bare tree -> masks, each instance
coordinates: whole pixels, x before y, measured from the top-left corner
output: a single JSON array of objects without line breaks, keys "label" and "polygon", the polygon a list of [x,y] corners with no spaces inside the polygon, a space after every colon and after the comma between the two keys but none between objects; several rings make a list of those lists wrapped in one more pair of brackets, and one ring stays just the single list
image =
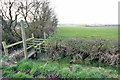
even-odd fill
[{"label": "bare tree", "polygon": [[57,21],[58,23],[56,16],[53,11],[51,7],[50,9],[49,2],[50,1],[44,0],[40,1],[36,0],[16,0],[10,1],[10,0],[6,2],[3,2],[1,5],[0,11],[2,14],[0,16],[1,22],[2,20],[3,31],[9,40],[11,40],[15,42],[16,41],[22,40],[21,39],[20,32],[19,34],[17,30],[16,29],[17,25],[18,25],[20,20],[23,19],[24,19],[24,20],[28,25],[29,26],[26,30],[28,37],[30,37],[28,36],[32,34],[30,33],[34,33],[37,34],[36,37],[40,37],[43,36],[43,32],[46,32],[48,35],[54,32],[55,30],[56,25],[57,27]]},{"label": "bare tree", "polygon": [[21,39],[20,35],[16,32],[16,28],[15,28],[17,24],[18,20],[19,12],[20,8],[19,3],[18,3],[14,0],[15,1],[10,2],[12,1],[4,2],[1,6],[0,12],[3,14],[0,15],[0,19],[2,22],[2,29],[4,33],[4,34],[9,35],[7,36],[11,39],[9,40],[16,41],[21,40]]},{"label": "bare tree", "polygon": [[[31,31],[35,33],[36,32],[38,34],[37,37],[41,37],[43,34],[43,32],[45,32],[49,35],[55,32],[55,31],[58,21],[53,9],[51,7],[50,9],[50,4],[49,6],[50,2],[46,0],[41,1],[37,1],[37,0],[34,2],[33,10],[30,12],[34,18],[33,19],[35,20],[32,20],[31,25],[31,27],[28,27],[31,29],[28,31]],[[33,28],[34,26],[34,30]]]}]

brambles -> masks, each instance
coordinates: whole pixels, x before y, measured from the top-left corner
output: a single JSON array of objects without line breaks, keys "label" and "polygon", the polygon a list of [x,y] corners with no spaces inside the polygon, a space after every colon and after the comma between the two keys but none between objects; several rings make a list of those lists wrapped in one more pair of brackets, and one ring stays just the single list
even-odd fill
[{"label": "brambles", "polygon": [[83,60],[88,59],[92,61],[96,61],[104,63],[111,65],[116,66],[120,63],[118,62],[119,54],[119,50],[117,44],[117,42],[109,41],[111,40],[99,39],[93,39],[89,40],[78,38],[62,39],[58,38],[54,38],[50,40],[48,40],[47,44],[46,42],[47,46],[48,56],[52,59],[56,59],[54,60],[60,59],[61,56],[65,57],[67,56],[71,56],[73,58],[72,62],[75,63],[77,59],[81,59]]}]

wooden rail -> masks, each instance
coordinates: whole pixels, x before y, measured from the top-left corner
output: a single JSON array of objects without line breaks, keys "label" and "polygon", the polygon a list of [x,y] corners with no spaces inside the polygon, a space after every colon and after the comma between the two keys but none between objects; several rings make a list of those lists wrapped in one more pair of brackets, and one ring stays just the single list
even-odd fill
[{"label": "wooden rail", "polygon": [[[8,56],[8,48],[10,48],[16,45],[23,43],[23,41],[20,41],[9,45],[8,46],[4,40],[2,43],[3,44],[3,48],[6,56],[7,54]],[[28,38],[26,41],[26,42],[31,40],[35,38]]]},{"label": "wooden rail", "polygon": [[[10,48],[16,45],[23,43],[24,55],[25,59],[26,59],[32,55],[33,55],[35,51],[32,51],[30,55],[28,55],[27,50],[28,50],[33,47],[34,49],[36,47],[37,49],[38,45],[40,50],[40,46],[44,43],[45,43],[46,39],[46,34],[44,31],[44,39],[41,39],[35,38],[33,34],[32,33],[32,37],[27,39],[26,40],[25,29],[26,26],[24,26],[24,22],[25,21],[21,20],[21,29],[22,37],[22,41],[17,42],[9,45],[7,45],[5,41],[2,42],[5,54],[5,55],[9,55],[8,52],[8,48]],[[29,41],[31,41],[31,43],[26,43]],[[27,46],[28,45],[30,46]],[[35,46],[35,47],[34,48],[34,46]]]},{"label": "wooden rail", "polygon": [[[19,44],[23,43],[23,41],[20,41],[15,43],[5,46],[8,48],[12,47]],[[29,38],[25,41],[29,41],[33,39],[35,38]]]},{"label": "wooden rail", "polygon": [[[36,47],[43,45],[41,44],[45,43],[45,40],[47,39],[42,39],[34,38],[34,37],[33,33],[31,38],[26,39],[26,44],[30,46],[25,47],[27,48],[25,49],[28,50],[31,48],[38,48]],[[16,45],[22,44],[23,42],[24,41],[20,41],[12,44],[7,45],[5,41],[2,42],[5,54],[5,55],[9,55],[8,50],[10,48],[15,46]],[[25,53],[24,55],[26,55],[26,57],[30,57],[30,55],[27,56]],[[32,41],[30,42],[27,41]],[[28,43],[27,44],[27,42],[28,42]],[[40,48],[39,47],[39,49],[40,49]],[[32,54],[33,54],[33,53],[32,52]]]}]

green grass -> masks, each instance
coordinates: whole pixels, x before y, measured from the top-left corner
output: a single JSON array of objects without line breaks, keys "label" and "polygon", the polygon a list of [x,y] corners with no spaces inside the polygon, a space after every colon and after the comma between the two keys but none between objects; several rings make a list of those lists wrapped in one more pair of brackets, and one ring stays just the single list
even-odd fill
[{"label": "green grass", "polygon": [[[17,65],[4,67],[3,74],[4,77],[9,78],[33,78],[33,76],[37,75],[36,78],[44,78],[48,75],[53,74],[51,73],[55,73],[59,75],[59,77],[64,78],[117,78],[117,73],[116,69],[107,67],[106,68],[102,67],[97,67],[88,65],[78,64],[74,64],[72,65],[73,69],[72,72],[69,68],[70,64],[69,63],[70,58],[69,57],[65,57],[67,58],[64,58],[59,61],[48,61],[48,62],[41,60],[26,60],[20,61]],[[29,63],[32,66],[28,66]],[[29,70],[26,69],[28,68]]]},{"label": "green grass", "polygon": [[59,26],[57,29],[57,33],[54,34],[53,37],[70,38],[102,38],[112,40],[118,40],[118,27],[103,27],[105,26],[101,27],[86,27],[72,26]]}]

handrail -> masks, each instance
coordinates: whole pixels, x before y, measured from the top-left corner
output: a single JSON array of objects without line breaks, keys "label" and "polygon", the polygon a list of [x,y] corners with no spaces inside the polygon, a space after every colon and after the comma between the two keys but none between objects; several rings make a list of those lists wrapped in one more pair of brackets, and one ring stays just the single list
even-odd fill
[{"label": "handrail", "polygon": [[[21,41],[14,43],[6,46],[6,48],[10,48],[11,47],[22,43],[24,41]],[[34,38],[29,38],[25,41],[29,41],[33,39]]]}]

